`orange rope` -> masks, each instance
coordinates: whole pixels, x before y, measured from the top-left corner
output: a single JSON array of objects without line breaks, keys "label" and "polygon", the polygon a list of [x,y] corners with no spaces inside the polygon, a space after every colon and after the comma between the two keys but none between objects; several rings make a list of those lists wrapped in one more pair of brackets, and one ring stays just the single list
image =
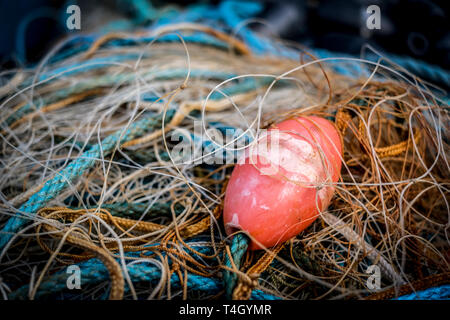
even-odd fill
[{"label": "orange rope", "polygon": [[28,114],[17,120],[10,125],[10,128],[13,129],[22,123],[37,116],[39,113],[43,113],[57,110],[79,101],[89,96],[98,94],[103,92],[103,89],[96,88],[91,90],[86,91],[70,96],[66,98],[50,104],[46,106],[41,108],[38,110]]}]

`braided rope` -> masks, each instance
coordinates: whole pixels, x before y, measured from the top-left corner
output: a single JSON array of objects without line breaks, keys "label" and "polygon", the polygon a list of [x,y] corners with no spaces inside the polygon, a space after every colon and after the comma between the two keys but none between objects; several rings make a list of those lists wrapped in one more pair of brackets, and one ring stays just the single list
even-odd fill
[{"label": "braided rope", "polygon": [[109,299],[112,300],[122,300],[124,291],[124,280],[120,266],[118,262],[112,257],[108,251],[102,248],[95,245],[89,241],[80,238],[75,236],[70,235],[65,239],[70,243],[78,247],[85,249],[94,253],[102,262],[108,271],[111,282],[111,289]]},{"label": "braided rope", "polygon": [[[134,220],[125,218],[117,217],[112,216],[107,210],[103,209],[99,209],[99,213],[96,209],[89,209],[87,210],[83,209],[75,210],[63,207],[52,207],[50,208],[44,208],[39,210],[37,214],[43,216],[50,213],[55,214],[61,214],[66,219],[73,222],[78,218],[88,213],[95,215],[99,217],[106,222],[111,222],[114,226],[123,228],[127,229],[132,228],[137,231],[149,233],[163,229],[166,226],[150,222]],[[120,231],[125,232],[123,229]]]},{"label": "braided rope", "polygon": [[[101,218],[102,220],[111,222],[115,226],[119,228],[123,232],[127,232],[121,228],[127,229],[132,228],[137,231],[149,233],[164,229],[167,226],[146,221],[142,221],[113,216],[109,211],[103,208],[97,209],[98,208],[84,209],[76,209],[76,210],[64,207],[45,207],[47,208],[40,209],[37,214],[43,216],[56,214],[63,215],[64,219],[71,221],[75,221],[79,217],[88,213],[95,215]],[[185,237],[190,238],[202,233],[210,227],[212,218],[208,216],[195,223],[191,224],[183,228],[180,228],[180,234]],[[213,215],[215,219],[219,218],[221,213],[219,205],[213,210]]]},{"label": "braided rope", "polygon": [[[379,148],[374,148],[379,157],[382,158],[394,156],[401,154],[407,151],[408,147],[408,146],[412,146],[412,144],[409,139],[408,139],[397,144],[385,147]],[[416,145],[421,137],[421,132],[417,131],[414,136],[414,143],[415,141]]]},{"label": "braided rope", "polygon": [[[233,291],[236,286],[238,279],[238,273],[241,266],[241,262],[244,255],[247,251],[249,243],[249,240],[247,236],[241,233],[237,233],[233,238],[230,252],[226,252],[230,254],[225,254],[225,259],[224,264],[226,268],[223,272],[223,281],[225,288],[226,298],[231,299],[233,295]],[[227,246],[227,251],[229,250],[229,247]]]},{"label": "braided rope", "polygon": [[[409,138],[406,140],[390,146],[382,147],[375,147],[374,149],[380,159],[399,155],[407,151],[408,147],[412,147],[411,138]],[[350,115],[346,112],[341,109],[336,113],[336,119],[335,121],[338,128],[342,135],[344,135],[347,128],[351,119]],[[359,121],[359,125],[358,128],[361,138],[365,138],[366,134],[364,129],[364,125],[363,121]],[[422,136],[420,131],[417,131],[414,135],[413,139],[415,144],[417,144]]]}]

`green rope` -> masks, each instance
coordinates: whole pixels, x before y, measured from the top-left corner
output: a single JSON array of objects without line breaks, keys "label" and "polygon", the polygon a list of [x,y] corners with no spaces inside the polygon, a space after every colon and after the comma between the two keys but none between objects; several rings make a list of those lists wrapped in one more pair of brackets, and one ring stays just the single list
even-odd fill
[{"label": "green rope", "polygon": [[[231,253],[234,264],[239,271],[241,265],[242,259],[248,248],[249,244],[249,238],[245,234],[239,233],[233,237],[231,248]],[[225,291],[227,299],[232,299],[232,294],[235,287],[237,283],[238,278],[237,274],[231,271],[224,270],[223,277]],[[232,268],[231,260],[230,262],[228,255],[225,255],[225,266]]]}]

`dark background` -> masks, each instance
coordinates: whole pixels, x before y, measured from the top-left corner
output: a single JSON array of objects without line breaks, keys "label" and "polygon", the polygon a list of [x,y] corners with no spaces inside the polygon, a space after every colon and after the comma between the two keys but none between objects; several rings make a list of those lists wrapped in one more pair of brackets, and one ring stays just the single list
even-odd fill
[{"label": "dark background", "polygon": [[[251,26],[261,32],[271,34],[275,32],[283,38],[295,41],[312,48],[322,48],[337,52],[359,55],[362,46],[367,43],[384,52],[408,56],[440,66],[445,69],[450,70],[450,39],[447,1],[409,0],[391,0],[387,1],[367,0],[328,1],[310,0],[284,1],[264,0],[265,10],[260,16],[271,25],[270,30],[259,23]],[[120,18],[132,17],[133,13],[128,11],[126,0],[110,0],[94,1],[90,0],[74,1],[42,0],[1,0],[0,5],[1,38],[0,45],[0,69],[27,65],[37,62],[50,47],[68,31],[61,22],[67,6],[72,3],[78,4],[82,9],[83,32],[86,32],[85,21],[90,21],[91,28],[105,21]],[[368,30],[365,26],[365,9],[372,4],[380,5],[382,30]],[[180,6],[184,6],[196,1],[170,1]],[[156,8],[168,4],[163,1],[151,1]],[[215,4],[220,1],[198,1]]]}]

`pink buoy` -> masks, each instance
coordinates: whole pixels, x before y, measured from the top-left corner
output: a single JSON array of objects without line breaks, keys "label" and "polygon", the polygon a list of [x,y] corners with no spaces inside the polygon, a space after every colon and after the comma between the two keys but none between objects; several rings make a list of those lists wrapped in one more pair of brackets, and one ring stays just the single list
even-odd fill
[{"label": "pink buoy", "polygon": [[[340,176],[342,147],[340,137],[334,125],[326,119],[314,116],[301,116],[276,124],[259,137],[257,143],[251,145],[244,153],[234,168],[226,190],[224,206],[224,223],[227,234],[231,234],[239,230],[244,230],[255,240],[265,247],[271,247],[284,242],[297,235],[311,224],[318,217],[319,213],[327,208],[334,192],[333,183],[337,182]],[[253,250],[262,248],[253,240],[249,248]]]}]

